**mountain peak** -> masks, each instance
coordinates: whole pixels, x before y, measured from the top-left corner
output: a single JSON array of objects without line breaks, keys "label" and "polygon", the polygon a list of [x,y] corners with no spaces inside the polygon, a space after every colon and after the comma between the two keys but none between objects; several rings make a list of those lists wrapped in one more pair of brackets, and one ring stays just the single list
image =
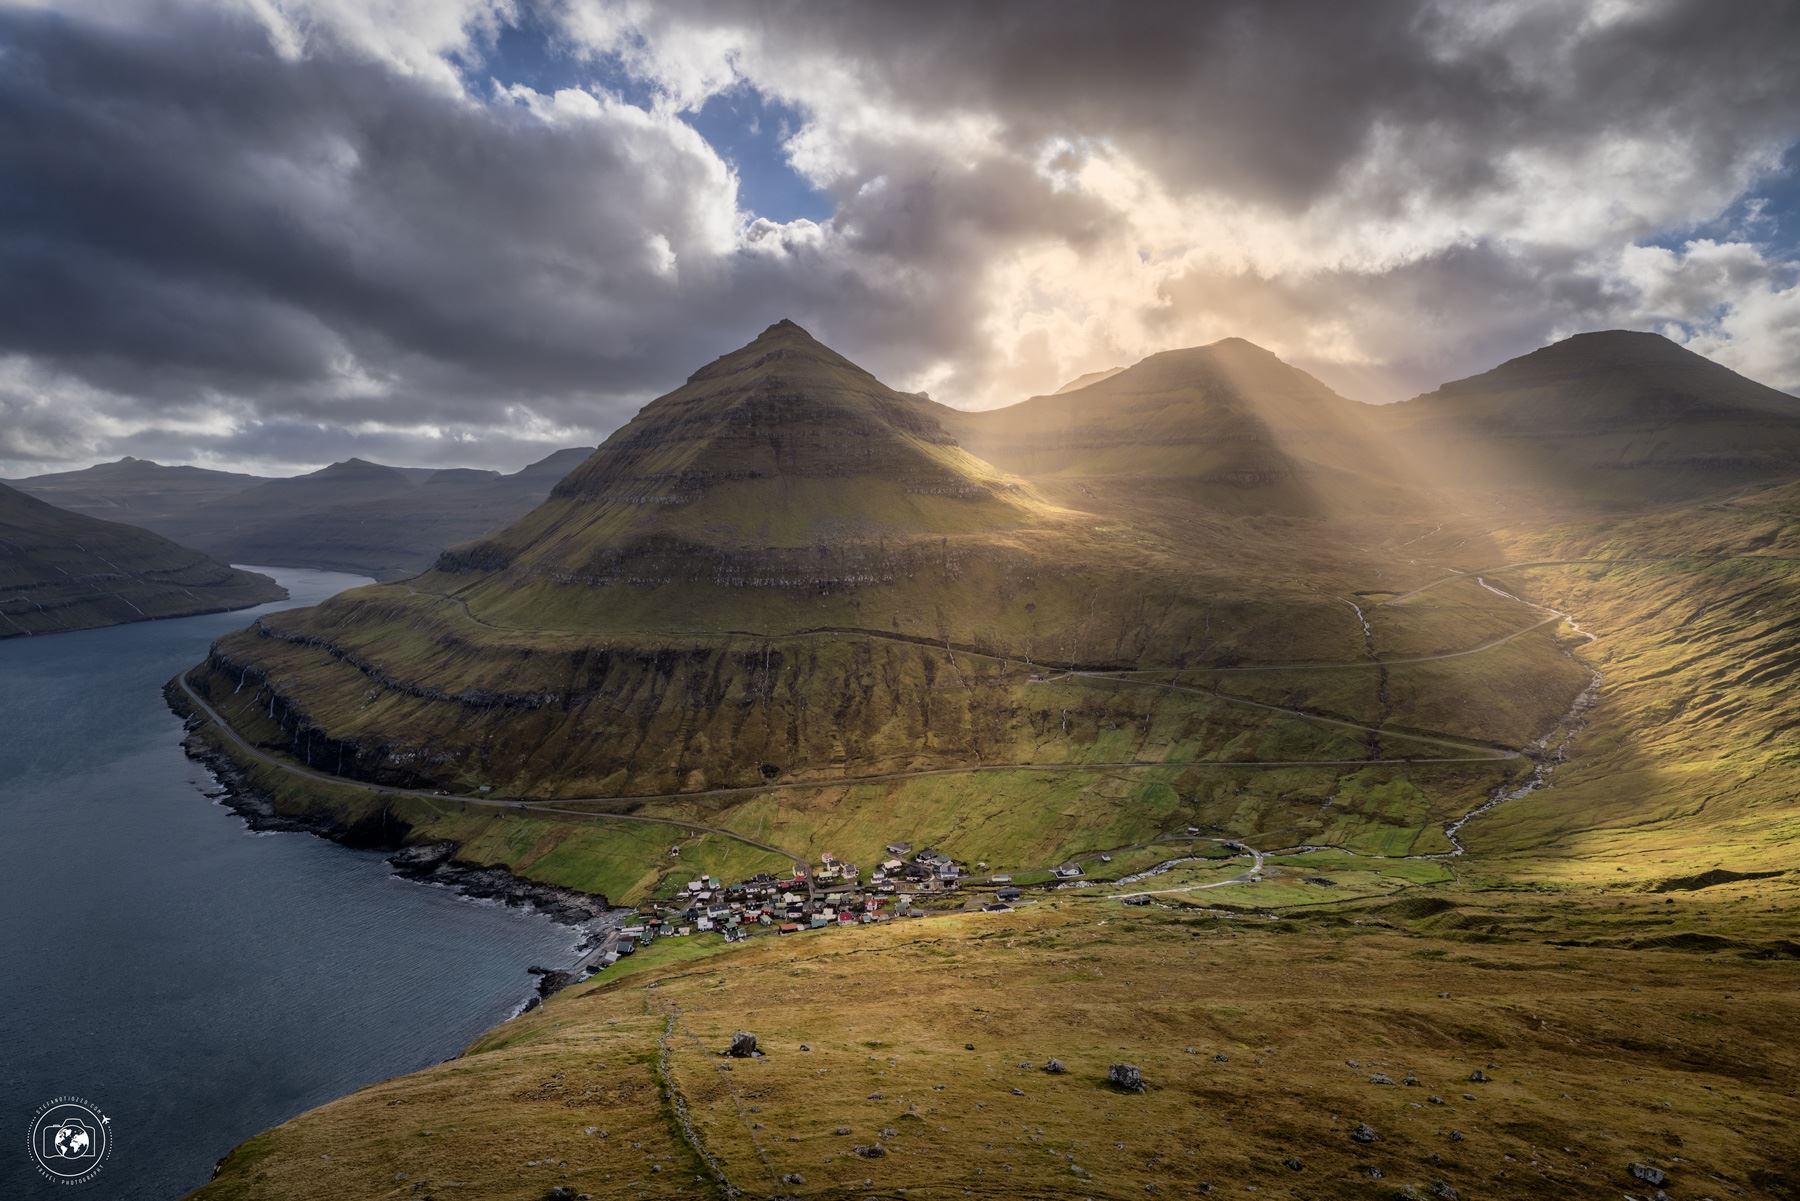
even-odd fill
[{"label": "mountain peak", "polygon": [[1790,412],[1794,398],[1737,374],[1729,368],[1658,333],[1617,329],[1579,333],[1508,360],[1485,372],[1444,384],[1428,396],[1458,399],[1527,392],[1541,394],[1553,391],[1564,406],[1622,405],[1634,408],[1668,408],[1671,416],[1684,406],[1702,410],[1735,403]]},{"label": "mountain peak", "polygon": [[794,321],[785,318],[769,326],[750,342],[702,367],[688,378],[688,383],[722,379],[733,376],[770,376],[823,371],[850,372],[873,379],[867,372],[821,342]]}]

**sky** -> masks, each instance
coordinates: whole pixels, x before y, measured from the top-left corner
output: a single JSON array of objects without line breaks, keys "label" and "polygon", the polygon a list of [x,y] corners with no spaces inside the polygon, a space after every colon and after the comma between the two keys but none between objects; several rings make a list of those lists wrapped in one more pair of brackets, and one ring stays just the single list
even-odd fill
[{"label": "sky", "polygon": [[1364,401],[1399,400],[1584,329],[1654,329],[1769,385],[1800,393],[1800,0],[1362,0],[1352,5],[1281,0],[1019,0],[811,3],[783,0],[0,0],[0,476],[27,476],[121,457],[283,474],[346,458],[514,469],[565,445],[591,444],[709,361],[789,317],[895,386],[969,409],[1009,403],[1160,350],[1245,336]]}]

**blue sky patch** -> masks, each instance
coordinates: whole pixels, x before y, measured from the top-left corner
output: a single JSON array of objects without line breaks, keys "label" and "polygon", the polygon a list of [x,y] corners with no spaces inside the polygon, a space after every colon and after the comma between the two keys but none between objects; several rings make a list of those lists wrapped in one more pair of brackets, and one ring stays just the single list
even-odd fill
[{"label": "blue sky patch", "polygon": [[[739,208],[780,223],[801,218],[824,222],[835,210],[831,199],[816,189],[790,165],[783,144],[804,121],[802,112],[744,83],[709,98],[699,110],[682,116],[736,172],[739,179]],[[565,88],[587,88],[607,91],[647,111],[655,101],[655,90],[645,81],[631,74],[616,55],[596,57],[571,53],[529,9],[515,23],[503,25],[493,43],[457,61],[467,87],[478,94],[486,94],[490,78],[506,85],[524,85],[546,95]]]}]

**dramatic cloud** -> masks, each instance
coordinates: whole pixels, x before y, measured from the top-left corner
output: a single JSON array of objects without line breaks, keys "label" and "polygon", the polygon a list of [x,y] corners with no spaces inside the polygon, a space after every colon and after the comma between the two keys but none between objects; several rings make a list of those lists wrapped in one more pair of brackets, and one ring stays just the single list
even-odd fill
[{"label": "dramatic cloud", "polygon": [[[1770,384],[1800,389],[1800,291],[1796,282],[1791,146],[1800,122],[1800,17],[1786,4],[1463,2],[1089,4],[1085,0],[843,5],[566,0],[79,0],[0,3],[0,393],[0,471],[23,473],[125,454],[233,465],[296,468],[346,456],[514,466],[560,445],[597,439],[644,401],[780,316],[793,316],[894,382],[970,407],[1003,403],[1165,347],[1245,335],[1371,400],[1403,396],[1581,328],[1658,328]],[[739,181],[753,172],[822,198],[826,220],[751,210]],[[733,148],[700,115],[744,95],[784,113],[781,137],[750,128]]]}]

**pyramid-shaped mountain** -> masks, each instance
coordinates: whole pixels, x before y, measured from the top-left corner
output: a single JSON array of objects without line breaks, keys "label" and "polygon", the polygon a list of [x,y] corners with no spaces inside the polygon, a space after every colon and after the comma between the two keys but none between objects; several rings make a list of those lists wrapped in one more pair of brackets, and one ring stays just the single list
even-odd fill
[{"label": "pyramid-shaped mountain", "polygon": [[[364,778],[609,796],[741,785],[796,775],[819,779],[1043,755],[1093,752],[1124,729],[1161,730],[1161,696],[1039,686],[1043,668],[1220,658],[1273,639],[1295,656],[1324,656],[1362,641],[1347,606],[1307,585],[1240,579],[1243,553],[1217,553],[1188,526],[1190,547],[1076,506],[1060,506],[959,444],[953,411],[889,387],[785,321],[644,407],[527,515],[492,536],[446,551],[434,569],[402,583],[349,591],[314,609],[274,615],[219,642],[195,681],[245,735]],[[1262,535],[1255,553],[1286,563],[1285,550]]]},{"label": "pyramid-shaped mountain", "polygon": [[790,321],[781,321],[746,346],[696,371],[682,387],[650,403],[559,484],[546,504],[492,539],[445,554],[441,572],[503,572],[511,582],[551,578],[595,584],[651,580],[838,588],[906,571],[909,557],[940,552],[944,540],[1041,523],[1054,515],[1026,486],[964,450],[941,422],[942,406],[889,388]]},{"label": "pyramid-shaped mountain", "polygon": [[1338,511],[1365,507],[1383,500],[1394,487],[1385,452],[1369,431],[1369,406],[1345,399],[1311,375],[1244,339],[1230,338],[1209,345],[1159,353],[1081,388],[1035,397],[1010,407],[956,417],[955,430],[973,452],[1043,484],[1055,496],[1059,480],[1091,495],[1096,488],[1130,497],[1187,495],[1229,512]]}]

